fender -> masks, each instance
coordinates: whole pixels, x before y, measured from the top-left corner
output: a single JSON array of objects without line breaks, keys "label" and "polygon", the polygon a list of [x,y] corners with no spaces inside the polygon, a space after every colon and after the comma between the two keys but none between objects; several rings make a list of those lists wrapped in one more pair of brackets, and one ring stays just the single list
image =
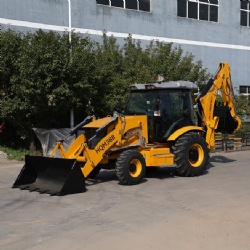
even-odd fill
[{"label": "fender", "polygon": [[196,131],[205,132],[201,127],[195,126],[187,126],[183,127],[177,130],[172,134],[171,134],[167,140],[168,141],[174,141],[180,136],[190,131]]}]

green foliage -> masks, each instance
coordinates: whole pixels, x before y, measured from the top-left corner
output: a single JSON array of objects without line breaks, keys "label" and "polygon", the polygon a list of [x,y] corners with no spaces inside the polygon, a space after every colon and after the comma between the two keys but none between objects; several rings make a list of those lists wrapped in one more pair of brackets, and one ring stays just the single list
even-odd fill
[{"label": "green foliage", "polygon": [[139,41],[134,40],[130,35],[126,38],[123,45],[119,45],[114,37],[109,37],[104,33],[102,43],[93,42],[88,36],[81,36],[72,32],[72,43],[69,43],[68,34],[62,34],[39,30],[34,33],[22,33],[10,30],[0,31],[0,46],[1,50],[0,73],[0,106],[1,110],[0,121],[5,123],[5,129],[2,135],[2,144],[12,143],[12,135],[3,140],[7,130],[11,128],[24,141],[29,143],[34,141],[33,127],[52,128],[69,127],[70,110],[74,109],[76,122],[80,122],[88,115],[104,116],[112,113],[114,107],[120,98],[123,102],[127,95],[127,89],[130,84],[137,82],[143,83],[156,81],[157,75],[162,75],[166,81],[182,79],[204,84],[209,76],[201,61],[194,62],[194,56],[188,52],[185,56],[181,47],[175,47],[171,44],[167,44],[157,41],[151,41],[149,45],[144,48]]},{"label": "green foliage", "polygon": [[7,154],[7,158],[11,160],[13,160],[24,161],[25,159],[25,155],[34,155],[34,152],[28,151],[30,150],[22,149],[14,149],[7,147],[0,146],[0,151],[1,151]]},{"label": "green foliage", "polygon": [[241,118],[242,119],[246,118],[248,116],[249,118],[250,112],[250,101],[248,97],[249,96],[239,95],[237,96],[235,96],[235,101],[237,109],[237,116],[238,114]]},{"label": "green foliage", "polygon": [[163,76],[166,81],[170,81],[185,80],[195,82],[198,84],[205,84],[209,76],[208,72],[204,69],[201,61],[194,62],[194,57],[191,53],[187,53],[183,57],[183,49],[179,46],[174,48],[172,43],[166,44],[158,41],[154,42],[152,41],[147,49],[149,54],[151,58],[150,62],[152,71],[151,70],[151,75],[156,76],[159,74]]},{"label": "green foliage", "polygon": [[120,81],[120,77],[122,69],[122,53],[114,37],[108,37],[104,33],[103,39],[103,43],[97,45],[94,55],[95,61],[95,68],[93,73],[92,84],[93,89],[91,96],[91,104],[93,109],[93,113],[99,116],[106,116],[112,112],[112,106],[114,106],[120,93],[120,91],[123,87]]}]

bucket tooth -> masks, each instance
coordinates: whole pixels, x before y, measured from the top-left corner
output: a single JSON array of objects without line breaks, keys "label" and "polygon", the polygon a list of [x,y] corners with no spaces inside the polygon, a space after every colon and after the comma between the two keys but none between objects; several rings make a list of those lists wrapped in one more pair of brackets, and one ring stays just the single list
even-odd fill
[{"label": "bucket tooth", "polygon": [[25,155],[25,164],[13,185],[13,188],[27,189],[31,191],[36,191],[40,193],[47,193],[53,195],[64,195],[85,192],[85,179],[82,173],[81,169],[81,165],[73,159],[51,158],[47,157],[35,156],[31,156]]},{"label": "bucket tooth", "polygon": [[39,191],[40,194],[50,194],[49,190],[42,190],[44,191]]},{"label": "bucket tooth", "polygon": [[34,188],[32,189],[28,190],[31,192],[39,191],[39,188]]}]

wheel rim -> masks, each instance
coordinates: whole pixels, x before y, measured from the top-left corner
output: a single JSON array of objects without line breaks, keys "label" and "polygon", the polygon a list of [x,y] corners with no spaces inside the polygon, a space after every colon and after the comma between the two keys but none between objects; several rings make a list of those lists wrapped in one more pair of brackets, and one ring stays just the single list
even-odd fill
[{"label": "wheel rim", "polygon": [[138,177],[142,171],[142,166],[141,162],[137,159],[133,159],[130,163],[129,170],[129,174],[133,177]]},{"label": "wheel rim", "polygon": [[189,154],[189,163],[190,163],[192,167],[198,167],[202,164],[204,157],[204,151],[201,145],[199,144],[194,144],[190,147]]}]

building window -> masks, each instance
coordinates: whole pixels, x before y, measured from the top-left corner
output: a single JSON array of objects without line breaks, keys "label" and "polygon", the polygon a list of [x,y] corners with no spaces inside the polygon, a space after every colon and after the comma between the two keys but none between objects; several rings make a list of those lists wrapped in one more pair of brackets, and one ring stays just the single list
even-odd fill
[{"label": "building window", "polygon": [[98,4],[105,5],[112,7],[118,7],[126,9],[130,9],[142,11],[150,12],[150,1],[152,0],[96,0],[97,5]]},{"label": "building window", "polygon": [[239,93],[245,95],[250,95],[250,86],[239,86]]},{"label": "building window", "polygon": [[184,17],[192,19],[208,21],[214,22],[218,22],[219,20],[219,0],[177,0],[177,16],[182,17]]},{"label": "building window", "polygon": [[243,27],[244,26],[250,27],[250,2],[245,0],[241,0],[241,8],[240,23]]}]

